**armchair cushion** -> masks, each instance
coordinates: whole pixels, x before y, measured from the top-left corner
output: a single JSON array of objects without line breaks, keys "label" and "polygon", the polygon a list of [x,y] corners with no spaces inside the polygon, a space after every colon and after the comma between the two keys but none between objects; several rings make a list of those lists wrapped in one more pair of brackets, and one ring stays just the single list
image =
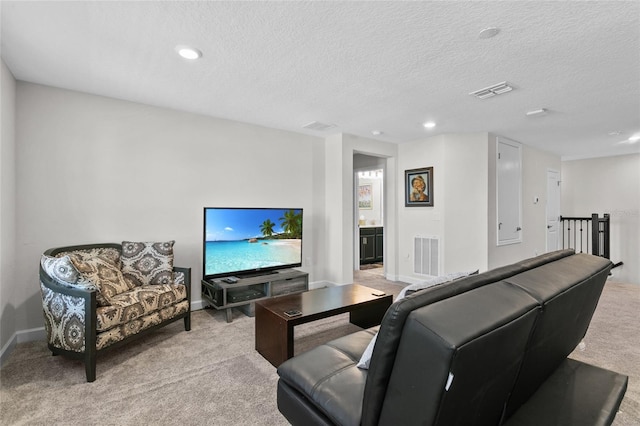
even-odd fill
[{"label": "armchair cushion", "polygon": [[185,285],[176,285],[167,284],[163,285],[148,285],[137,287],[129,291],[117,295],[111,298],[111,305],[97,308],[97,324],[96,328],[99,333],[118,325],[123,324],[146,315],[153,312],[174,304],[181,300],[186,299],[187,294]]},{"label": "armchair cushion", "polygon": [[174,241],[162,242],[140,242],[122,241],[122,271],[126,279],[130,280],[137,286],[153,284],[160,285],[169,284],[173,284],[173,261],[174,263],[173,249]]},{"label": "armchair cushion", "polygon": [[98,333],[96,337],[96,349],[101,350],[117,342],[121,341],[152,327],[160,324],[178,316],[189,312],[189,300],[182,300],[181,302],[171,305],[159,310],[112,328],[106,331]]}]

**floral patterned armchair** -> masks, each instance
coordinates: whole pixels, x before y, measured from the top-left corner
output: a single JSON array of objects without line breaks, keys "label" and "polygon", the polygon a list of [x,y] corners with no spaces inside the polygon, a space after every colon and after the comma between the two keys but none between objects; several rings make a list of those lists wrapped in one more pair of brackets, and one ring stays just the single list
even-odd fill
[{"label": "floral patterned armchair", "polygon": [[49,347],[54,355],[60,354],[84,360],[87,382],[93,382],[96,377],[96,357],[101,351],[118,346],[157,328],[183,318],[186,331],[190,330],[190,302],[191,268],[173,267],[173,241],[159,243],[131,242],[126,241],[121,244],[108,243],[72,246],[49,249],[42,256],[39,273],[46,333]]}]

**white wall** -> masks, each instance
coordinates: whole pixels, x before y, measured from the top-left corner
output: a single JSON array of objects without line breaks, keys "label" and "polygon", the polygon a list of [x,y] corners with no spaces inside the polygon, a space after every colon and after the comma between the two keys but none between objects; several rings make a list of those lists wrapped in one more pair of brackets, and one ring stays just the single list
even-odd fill
[{"label": "white wall", "polygon": [[[535,149],[522,144],[522,243],[497,246],[497,213],[496,190],[496,137],[490,134],[489,151],[489,209],[488,222],[489,260],[488,267],[491,269],[541,254],[546,252],[546,214],[547,192],[547,169],[561,171],[561,162],[559,156]],[[537,205],[532,202],[534,197],[539,197]]]},{"label": "white wall", "polygon": [[18,287],[15,272],[16,248],[15,219],[16,215],[15,158],[15,109],[16,83],[13,76],[3,61],[0,61],[0,98],[1,106],[0,129],[0,356],[5,353],[6,345],[10,344],[13,336],[16,331],[16,311],[21,309],[20,299],[17,295],[22,290]]},{"label": "white wall", "polygon": [[[326,246],[331,248],[326,254],[327,263],[332,267],[327,268],[325,278],[328,282],[343,284],[346,276],[344,258],[350,254],[345,248],[343,241],[347,231],[344,221],[344,211],[350,207],[344,197],[344,190],[343,185],[345,180],[350,178],[348,167],[345,163],[345,154],[343,150],[342,134],[326,137],[325,166],[325,181],[326,201],[324,223]],[[347,192],[351,191],[352,186],[348,186]]]},{"label": "white wall", "polygon": [[314,265],[324,264],[324,194],[318,182],[324,182],[324,141],[318,138],[287,132],[27,83],[17,82],[17,192],[20,196],[17,205],[17,281],[20,294],[16,303],[22,308],[16,312],[16,329],[25,329],[42,326],[37,267],[42,252],[49,247],[87,243],[129,240],[157,241],[175,239],[175,265],[192,267],[192,300],[197,303],[200,298],[202,243],[202,207],[207,206],[229,206],[299,207],[305,210],[304,224],[303,269],[310,272],[310,280],[318,279]]},{"label": "white wall", "polygon": [[[434,194],[437,200],[443,200],[445,204],[444,217],[444,273],[478,270],[486,270],[488,265],[488,236],[486,225],[488,218],[488,175],[489,171],[488,154],[488,135],[484,133],[464,134],[447,135],[444,140],[444,174],[439,172],[440,178],[444,177],[444,192]],[[434,173],[437,180],[439,175]]]},{"label": "white wall", "polygon": [[610,247],[611,260],[615,263],[622,261],[624,265],[612,270],[613,280],[640,285],[640,154],[570,161],[562,162],[562,216],[586,217],[596,212],[600,216],[609,212],[611,228]]},{"label": "white wall", "polygon": [[[546,252],[546,173],[549,168],[560,171],[560,157],[523,145],[523,175],[522,179],[523,213],[523,243],[497,247],[496,230],[496,185],[495,136],[487,133],[447,134],[399,145],[399,175],[403,176],[404,170],[434,166],[434,207],[404,207],[404,178],[398,181],[398,244],[400,279],[407,282],[417,282],[426,278],[413,272],[413,240],[416,235],[439,237],[441,242],[441,274],[479,269],[483,271]],[[540,202],[534,205],[532,201],[534,196],[539,196]]]},{"label": "white wall", "polygon": [[[398,230],[399,279],[408,282],[413,282],[417,279],[424,278],[413,273],[414,257],[414,237],[419,236],[444,238],[444,200],[443,195],[445,191],[444,181],[444,136],[436,136],[424,140],[401,144],[398,148],[398,179],[397,184]],[[404,174],[405,170],[422,168],[425,167],[433,167],[433,191],[434,207],[405,207],[405,191]]]},{"label": "white wall", "polygon": [[[488,137],[486,133],[476,134],[453,134],[436,136],[424,140],[401,144],[399,148],[399,180],[397,185],[398,195],[398,236],[399,270],[400,279],[407,282],[419,282],[427,277],[414,273],[414,236],[439,237],[441,250],[440,275],[448,273],[487,268],[487,234],[488,148]],[[404,170],[433,166],[434,207],[405,207]]]}]

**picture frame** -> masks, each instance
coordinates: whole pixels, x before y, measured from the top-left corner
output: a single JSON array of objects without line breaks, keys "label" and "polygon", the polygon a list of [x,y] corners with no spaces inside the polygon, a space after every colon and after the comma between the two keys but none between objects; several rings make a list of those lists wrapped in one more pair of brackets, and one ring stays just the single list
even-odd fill
[{"label": "picture frame", "polygon": [[425,167],[423,168],[405,170],[405,207],[434,207],[433,177],[433,167]]},{"label": "picture frame", "polygon": [[373,209],[372,192],[372,184],[364,184],[358,186],[358,205],[359,209]]}]

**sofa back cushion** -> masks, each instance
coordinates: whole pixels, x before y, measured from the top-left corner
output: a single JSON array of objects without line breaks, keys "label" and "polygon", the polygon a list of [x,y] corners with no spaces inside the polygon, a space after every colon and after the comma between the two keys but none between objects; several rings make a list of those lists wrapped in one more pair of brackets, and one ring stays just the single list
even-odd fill
[{"label": "sofa back cushion", "polygon": [[539,308],[538,302],[524,291],[503,282],[497,282],[468,291],[455,297],[444,299],[419,308],[410,313],[405,323],[379,419],[379,424],[412,425],[426,424],[433,425],[475,424],[480,425],[499,424],[506,400],[516,379],[528,339],[535,322]]},{"label": "sofa back cushion", "polygon": [[506,418],[510,417],[539,387],[559,366],[575,348],[586,333],[601,294],[612,264],[609,260],[586,254],[577,254],[509,278],[507,282],[524,290],[541,304],[542,310],[526,352],[521,371],[506,409]]},{"label": "sofa back cushion", "polygon": [[175,241],[161,242],[139,242],[123,241],[122,246],[122,271],[126,279],[132,281],[136,286],[149,285],[159,285],[174,284],[173,268],[174,264],[173,246]]},{"label": "sofa back cushion", "polygon": [[391,375],[406,320],[410,313],[419,308],[504,279],[525,271],[574,254],[574,250],[560,250],[486,272],[457,280],[451,283],[422,290],[394,303],[386,312],[380,327],[375,348],[372,355],[365,388],[362,415],[362,424],[366,426],[371,425],[377,425]]}]

